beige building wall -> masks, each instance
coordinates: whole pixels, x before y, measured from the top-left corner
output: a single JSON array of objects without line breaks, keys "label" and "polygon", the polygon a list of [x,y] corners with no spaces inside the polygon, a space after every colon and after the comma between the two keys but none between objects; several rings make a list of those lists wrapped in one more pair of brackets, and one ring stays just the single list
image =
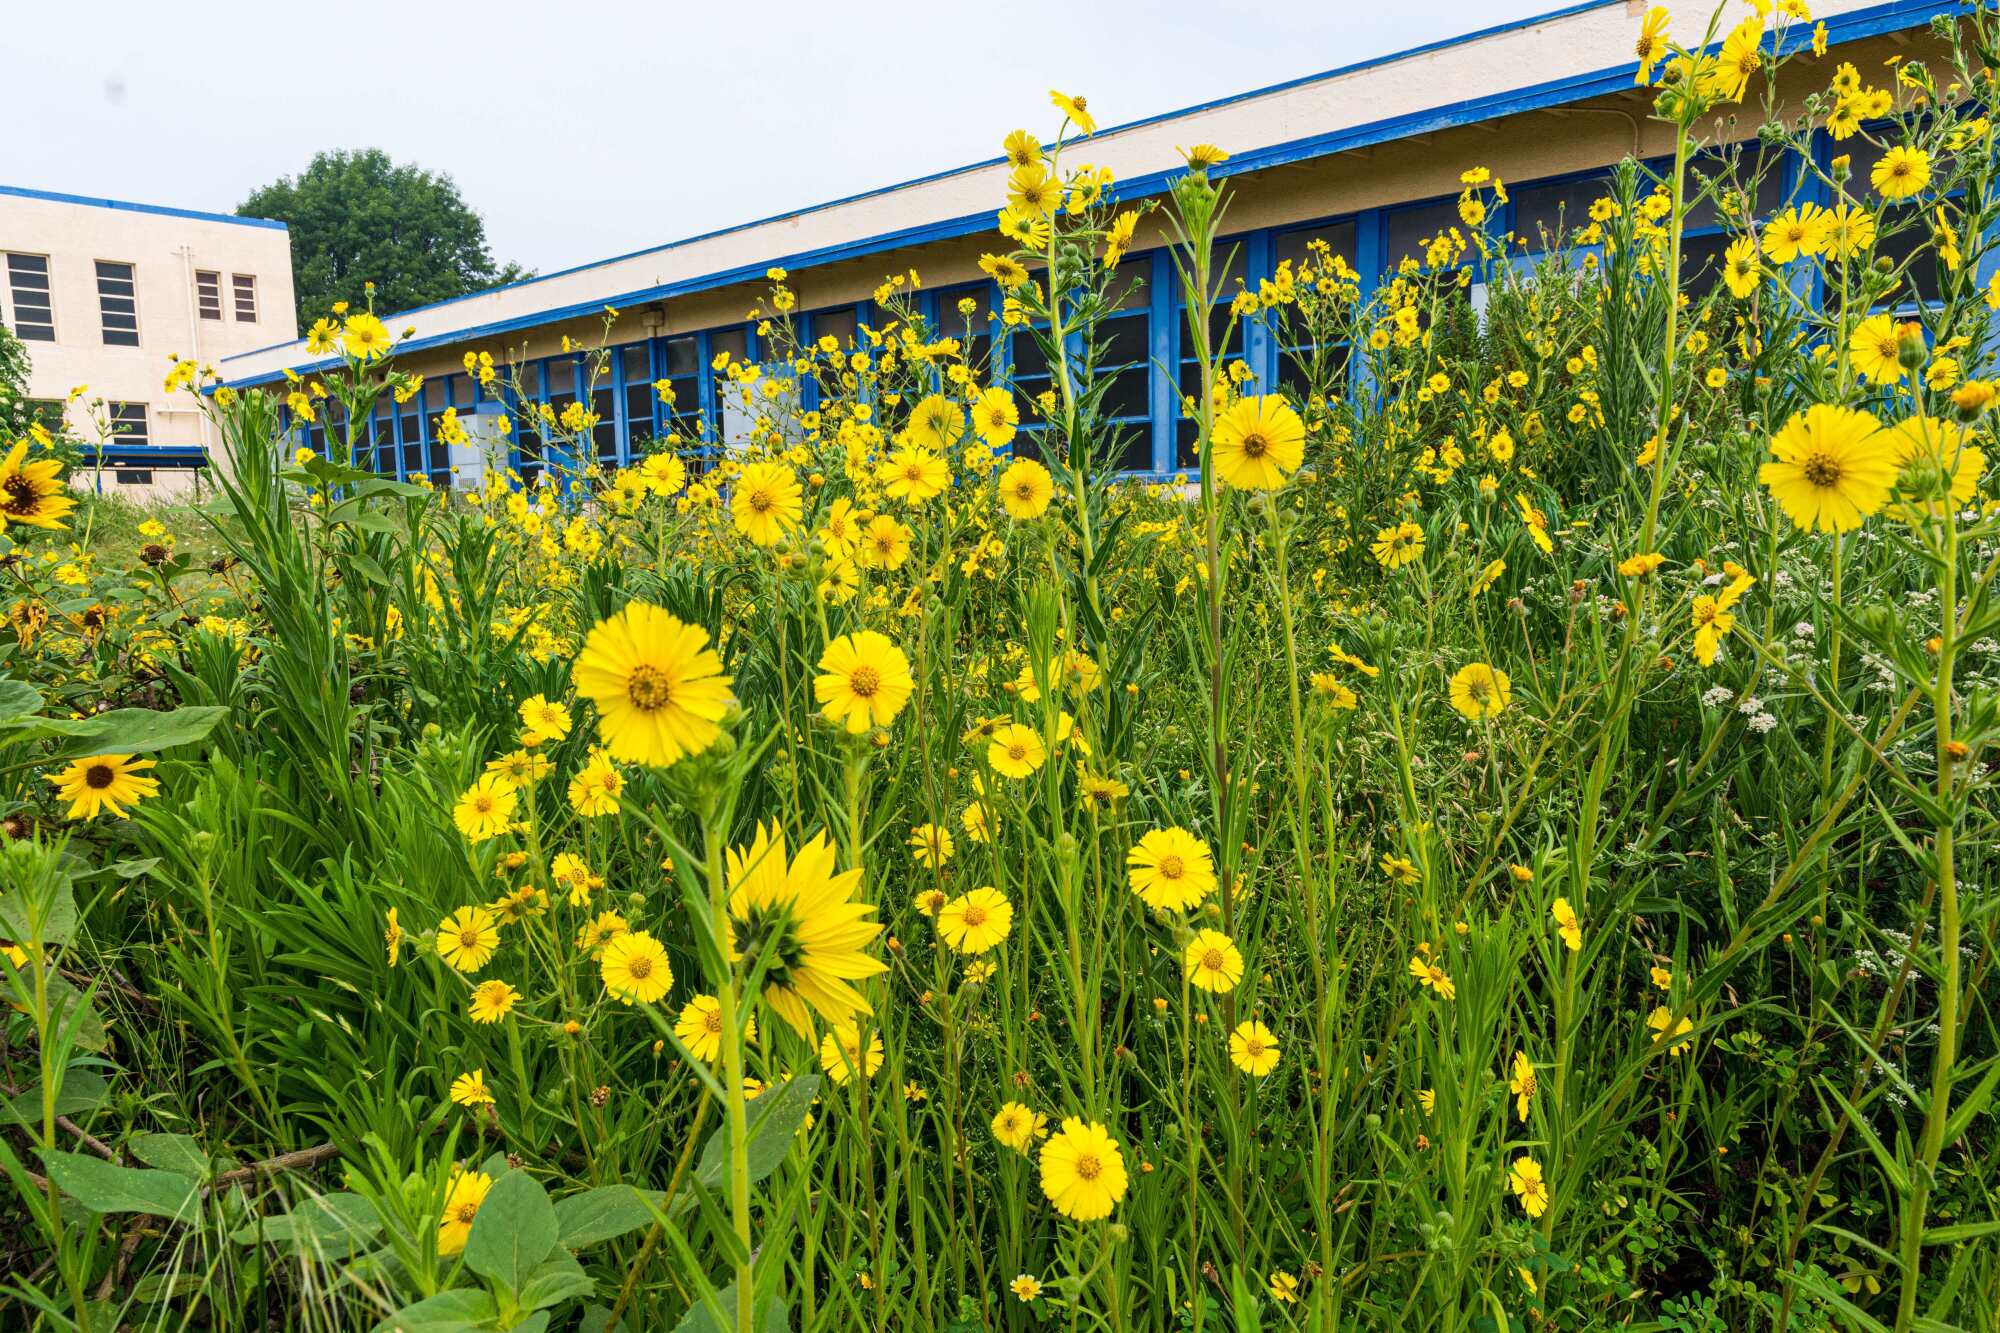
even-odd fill
[{"label": "beige building wall", "polygon": [[[69,432],[88,443],[99,440],[116,407],[143,408],[148,445],[210,447],[210,430],[188,393],[166,394],[162,386],[175,354],[206,364],[298,338],[288,231],[280,223],[0,187],[0,319],[23,340],[31,359],[29,398],[64,404]],[[108,469],[80,471],[76,484],[141,497],[190,489],[195,473],[154,469],[144,484]],[[43,268],[51,339],[36,298]],[[74,403],[68,397],[78,385],[88,388]]]}]

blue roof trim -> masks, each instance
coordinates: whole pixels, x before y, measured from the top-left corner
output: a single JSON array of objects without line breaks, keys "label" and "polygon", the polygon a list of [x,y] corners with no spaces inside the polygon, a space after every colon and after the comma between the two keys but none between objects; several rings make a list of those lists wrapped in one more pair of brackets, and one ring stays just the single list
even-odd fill
[{"label": "blue roof trim", "polygon": [[251,218],[157,205],[78,195],[13,186],[0,185],[0,195],[124,211],[176,217],[204,221],[282,230],[289,230],[285,222],[270,219]]},{"label": "blue roof trim", "polygon": [[[1636,61],[1595,72],[1568,77],[1235,154],[1211,176],[1237,175],[1547,107],[1633,87]],[[398,346],[405,353],[476,340],[595,314],[605,309],[693,294],[757,279],[770,267],[804,269],[991,230],[995,210],[884,232],[838,245],[772,257],[732,269],[410,340]],[[1826,20],[1831,45],[1912,27],[1960,10],[1959,0],[1892,0]],[[1194,112],[1596,8],[1619,0],[1593,0],[1557,11],[1151,119],[1137,125]],[[812,212],[887,191],[870,192],[563,271],[573,273]],[[1110,194],[1119,200],[1142,199],[1163,193],[1183,169],[1176,167],[1117,182]],[[1798,50],[1811,42],[1811,27],[1795,23],[1787,34],[1786,51]],[[334,356],[291,367],[304,375],[333,368],[341,362]],[[266,383],[282,378],[282,370],[229,382],[233,388]],[[1003,161],[997,159],[888,188],[899,189]],[[391,318],[478,298],[483,292],[401,312]],[[487,291],[506,290],[545,279],[538,277]],[[248,351],[223,359],[224,363],[261,353]]]}]

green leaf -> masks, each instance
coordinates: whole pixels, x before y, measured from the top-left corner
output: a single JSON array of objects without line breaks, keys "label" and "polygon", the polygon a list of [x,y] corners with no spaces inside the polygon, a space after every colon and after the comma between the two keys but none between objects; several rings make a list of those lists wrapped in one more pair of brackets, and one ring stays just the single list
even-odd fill
[{"label": "green leaf", "polygon": [[34,687],[26,682],[11,678],[0,678],[0,726],[38,713],[43,705],[42,694]]},{"label": "green leaf", "polygon": [[125,1146],[133,1155],[149,1166],[190,1176],[205,1181],[212,1173],[211,1162],[196,1140],[187,1135],[167,1133],[144,1133],[132,1137]]},{"label": "green leaf", "polygon": [[[59,1085],[55,1102],[55,1114],[73,1117],[86,1114],[98,1108],[109,1098],[110,1089],[104,1078],[91,1069],[72,1068],[66,1071]],[[35,1084],[3,1104],[7,1115],[30,1127],[39,1126],[42,1116],[41,1085]]]},{"label": "green leaf", "polygon": [[376,1325],[373,1333],[482,1333],[498,1315],[498,1308],[491,1294],[481,1289],[460,1289],[442,1292],[405,1308]]},{"label": "green leaf", "polygon": [[514,1169],[501,1176],[481,1203],[468,1237],[464,1256],[466,1264],[480,1275],[504,1285],[508,1291],[520,1294],[528,1278],[558,1246],[558,1219],[544,1187],[528,1173]]},{"label": "green leaf", "polygon": [[662,1192],[642,1192],[630,1186],[621,1184],[596,1188],[555,1201],[554,1209],[558,1222],[558,1241],[565,1249],[574,1250],[597,1244],[646,1226],[655,1220],[654,1208],[665,1199]]},{"label": "green leaf", "polygon": [[[759,1182],[776,1170],[791,1150],[795,1139],[822,1081],[818,1075],[807,1075],[794,1078],[759,1097],[751,1106],[753,1118],[748,1130],[747,1153],[751,1183]],[[719,1187],[727,1173],[729,1147],[727,1125],[717,1127],[704,1146],[697,1172],[698,1182],[711,1191]]]},{"label": "green leaf", "polygon": [[80,1049],[92,1052],[101,1052],[108,1048],[109,1041],[103,1020],[91,998],[61,975],[53,972],[45,979],[53,1029],[73,1040]]},{"label": "green leaf", "polygon": [[[79,917],[70,874],[52,859],[38,860],[33,852],[23,852],[16,861],[13,856],[0,861],[8,882],[0,895],[0,938],[18,942],[39,938],[43,944],[63,944],[73,936]],[[31,918],[40,915],[39,936]]]},{"label": "green leaf", "polygon": [[1926,1228],[1923,1239],[1926,1245],[1945,1244],[1955,1244],[1989,1235],[2000,1234],[2000,1219],[1982,1222],[1962,1224],[1938,1228]]},{"label": "green leaf", "polygon": [[593,1293],[596,1284],[571,1255],[559,1249],[557,1255],[544,1264],[528,1278],[520,1294],[519,1303],[526,1310],[542,1310],[574,1298],[587,1297]]},{"label": "green leaf", "polygon": [[81,720],[45,718],[35,728],[45,734],[65,738],[55,751],[61,757],[80,757],[101,754],[147,754],[203,740],[230,713],[228,707],[204,706],[162,711],[142,709],[118,709]]},{"label": "green leaf", "polygon": [[40,1155],[50,1178],[67,1194],[90,1211],[100,1214],[139,1213],[175,1220],[191,1219],[199,1210],[199,1194],[196,1181],[179,1173],[123,1167],[94,1157],[43,1148]]},{"label": "green leaf", "polygon": [[335,1193],[302,1199],[289,1213],[246,1225],[231,1233],[231,1239],[240,1244],[270,1243],[290,1247],[324,1259],[345,1258],[372,1241],[382,1230],[378,1212],[370,1200],[354,1193]]}]

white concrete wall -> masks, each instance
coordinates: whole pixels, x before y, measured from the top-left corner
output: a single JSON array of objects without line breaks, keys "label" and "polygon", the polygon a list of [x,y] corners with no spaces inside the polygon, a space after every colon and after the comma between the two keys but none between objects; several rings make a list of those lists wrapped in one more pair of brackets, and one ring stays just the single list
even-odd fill
[{"label": "white concrete wall", "polygon": [[[70,431],[87,441],[97,438],[93,421],[106,402],[145,403],[151,444],[210,445],[206,424],[186,392],[168,396],[162,388],[174,354],[216,367],[227,357],[298,339],[288,231],[280,227],[133,207],[0,193],[0,316],[11,330],[17,325],[14,297],[6,278],[6,251],[48,257],[56,341],[25,341],[31,360],[29,397],[64,401],[77,385],[88,385],[87,393],[67,410]],[[134,266],[139,334],[137,347],[106,345],[103,338],[95,264],[100,259]],[[200,270],[220,274],[223,307],[220,321],[198,317],[195,274]],[[256,320],[238,320],[231,283],[236,273],[256,278]],[[141,495],[147,488],[119,486],[107,473],[102,489]],[[166,473],[153,474],[162,491],[177,489]]]}]

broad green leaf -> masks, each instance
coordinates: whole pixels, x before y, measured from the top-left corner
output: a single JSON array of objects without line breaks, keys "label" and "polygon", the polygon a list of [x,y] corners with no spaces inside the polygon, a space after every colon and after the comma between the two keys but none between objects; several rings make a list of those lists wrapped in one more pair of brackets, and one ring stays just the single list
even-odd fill
[{"label": "broad green leaf", "polygon": [[322,1258],[343,1258],[373,1240],[382,1229],[375,1205],[363,1196],[351,1193],[336,1193],[302,1199],[289,1213],[236,1229],[230,1238],[240,1244],[268,1243],[291,1246]]},{"label": "broad green leaf", "polygon": [[482,1333],[499,1314],[492,1294],[480,1289],[459,1289],[442,1292],[405,1308],[376,1325],[373,1333]]},{"label": "broad green leaf", "polygon": [[139,1213],[176,1220],[190,1220],[200,1209],[198,1187],[194,1179],[174,1172],[123,1167],[94,1157],[43,1148],[40,1155],[50,1178],[67,1194],[88,1210],[101,1214]]},{"label": "broad green leaf", "polygon": [[44,944],[63,944],[73,936],[79,918],[70,874],[56,859],[24,846],[0,858],[0,937],[12,941],[26,941],[37,938]]},{"label": "broad green leaf", "polygon": [[[102,1105],[109,1098],[109,1087],[105,1080],[92,1069],[72,1068],[63,1074],[55,1101],[56,1114],[73,1117],[87,1114]],[[42,1115],[42,1087],[37,1083],[0,1105],[5,1107],[7,1115],[29,1126],[39,1125]]]},{"label": "broad green leaf", "polygon": [[559,1228],[558,1240],[564,1248],[574,1250],[600,1243],[643,1227],[654,1221],[654,1208],[665,1198],[661,1192],[643,1192],[623,1184],[596,1188],[558,1200],[553,1204]]},{"label": "broad green leaf", "polygon": [[103,754],[148,754],[203,740],[227,715],[230,709],[216,705],[163,711],[140,709],[118,709],[81,720],[46,718],[35,729],[64,739],[57,749],[58,756],[69,758]]},{"label": "broad green leaf", "polygon": [[465,1248],[465,1262],[472,1270],[517,1294],[558,1244],[557,1216],[544,1187],[528,1173],[516,1169],[501,1176],[484,1199],[475,1218]]},{"label": "broad green leaf", "polygon": [[0,678],[0,725],[35,715],[43,706],[43,698],[37,689],[26,682],[10,678]]},{"label": "broad green leaf", "polygon": [[596,1284],[567,1251],[558,1250],[557,1254],[528,1278],[519,1296],[520,1307],[530,1310],[543,1310],[571,1299],[590,1296]]},{"label": "broad green leaf", "polygon": [[103,1020],[91,998],[58,973],[50,973],[46,982],[54,1029],[75,1042],[78,1048],[95,1053],[107,1049],[109,1041]]},{"label": "broad green leaf", "polygon": [[[751,1103],[747,1150],[750,1182],[755,1183],[770,1175],[784,1160],[820,1086],[820,1075],[798,1076],[769,1091]],[[697,1171],[697,1179],[710,1191],[718,1188],[727,1176],[729,1145],[726,1124],[713,1131],[704,1147]]]},{"label": "broad green leaf", "polygon": [[145,1133],[134,1136],[125,1146],[139,1160],[149,1166],[190,1176],[205,1181],[213,1171],[210,1161],[195,1139],[187,1135],[167,1133]]}]

